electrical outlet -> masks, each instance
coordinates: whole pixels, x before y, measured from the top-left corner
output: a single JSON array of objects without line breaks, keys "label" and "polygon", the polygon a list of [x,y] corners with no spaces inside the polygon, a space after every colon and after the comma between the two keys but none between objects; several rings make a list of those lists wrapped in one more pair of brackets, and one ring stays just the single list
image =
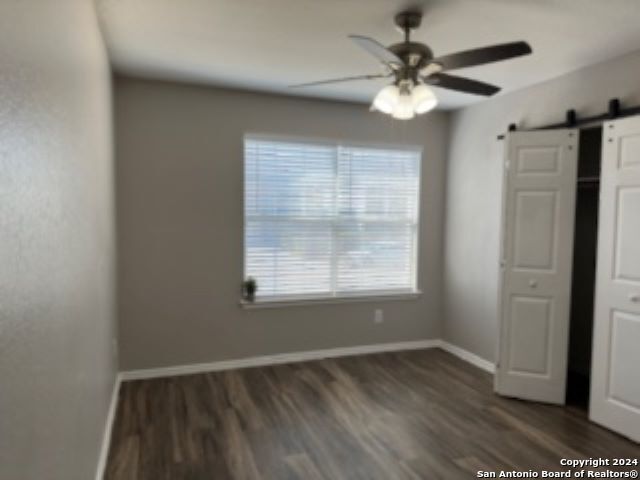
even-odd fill
[{"label": "electrical outlet", "polygon": [[383,322],[384,321],[384,317],[383,310],[381,309],[376,309],[374,312],[374,323],[378,324]]}]

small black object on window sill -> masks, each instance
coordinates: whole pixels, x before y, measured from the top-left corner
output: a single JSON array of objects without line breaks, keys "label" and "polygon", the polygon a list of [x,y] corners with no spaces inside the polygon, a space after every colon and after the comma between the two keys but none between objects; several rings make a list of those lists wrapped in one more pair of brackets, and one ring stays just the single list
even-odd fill
[{"label": "small black object on window sill", "polygon": [[244,300],[250,302],[254,302],[256,293],[258,289],[257,282],[253,277],[249,277],[242,283],[242,296]]}]

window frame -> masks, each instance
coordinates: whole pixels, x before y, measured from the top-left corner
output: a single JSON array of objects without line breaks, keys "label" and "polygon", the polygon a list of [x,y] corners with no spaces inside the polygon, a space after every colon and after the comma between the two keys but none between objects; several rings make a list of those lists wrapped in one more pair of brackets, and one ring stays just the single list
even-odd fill
[{"label": "window frame", "polygon": [[338,148],[342,146],[355,148],[384,149],[410,151],[418,154],[418,178],[416,210],[416,219],[414,235],[413,270],[414,270],[413,287],[408,289],[380,290],[382,289],[347,292],[339,292],[335,290],[329,293],[309,294],[274,295],[255,299],[251,302],[241,299],[239,304],[244,308],[269,308],[310,304],[329,304],[371,301],[386,301],[409,300],[417,299],[422,296],[421,280],[420,255],[422,215],[421,201],[422,195],[422,166],[425,148],[421,145],[348,140],[335,138],[282,135],[246,132],[243,136],[241,148],[242,156],[241,180],[242,238],[242,283],[247,277],[247,267],[246,242],[247,220],[245,204],[246,194],[245,171],[246,165],[245,148],[247,140],[261,140],[275,142],[326,145]]}]

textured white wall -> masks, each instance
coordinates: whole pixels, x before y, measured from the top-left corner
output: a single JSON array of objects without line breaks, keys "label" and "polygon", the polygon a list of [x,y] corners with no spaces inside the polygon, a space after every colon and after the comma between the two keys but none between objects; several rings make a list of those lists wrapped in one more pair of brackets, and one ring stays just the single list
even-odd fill
[{"label": "textured white wall", "polygon": [[504,132],[510,123],[515,123],[524,128],[563,121],[567,109],[574,108],[582,116],[597,114],[607,110],[609,98],[619,97],[624,105],[640,105],[640,52],[586,68],[541,84],[491,99],[481,104],[453,113],[451,126],[446,203],[446,225],[444,270],[445,312],[444,333],[447,340],[486,359],[494,360],[498,335],[498,312],[497,308],[502,180],[502,142],[496,140],[497,135]]},{"label": "textured white wall", "polygon": [[116,370],[116,358],[111,340],[115,337],[114,280],[114,229],[110,85],[110,73],[91,0],[5,0],[0,3],[0,480],[85,480],[93,478]]}]

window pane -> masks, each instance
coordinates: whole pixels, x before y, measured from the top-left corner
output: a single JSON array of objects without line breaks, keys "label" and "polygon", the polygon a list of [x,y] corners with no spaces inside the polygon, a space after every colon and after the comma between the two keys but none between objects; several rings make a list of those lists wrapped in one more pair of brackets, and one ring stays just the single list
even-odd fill
[{"label": "window pane", "polygon": [[339,183],[338,194],[339,213],[343,216],[353,216],[364,219],[380,220],[384,219],[416,221],[419,180],[419,153],[412,151],[391,150],[349,147],[341,147],[338,168]]},{"label": "window pane", "polygon": [[332,231],[330,223],[249,220],[246,224],[245,249],[246,274],[257,279],[258,285],[257,296],[308,294],[331,293],[331,255]]},{"label": "window pane", "polygon": [[399,226],[384,224],[353,224],[344,224],[338,228],[337,243],[337,283],[336,290],[340,292],[368,291],[373,290],[408,290],[414,287],[413,273],[414,255],[414,227],[409,225]]},{"label": "window pane", "polygon": [[245,144],[245,211],[248,216],[262,215],[279,216],[320,217],[328,218],[333,215],[336,147],[332,146],[320,145],[247,140]]}]

